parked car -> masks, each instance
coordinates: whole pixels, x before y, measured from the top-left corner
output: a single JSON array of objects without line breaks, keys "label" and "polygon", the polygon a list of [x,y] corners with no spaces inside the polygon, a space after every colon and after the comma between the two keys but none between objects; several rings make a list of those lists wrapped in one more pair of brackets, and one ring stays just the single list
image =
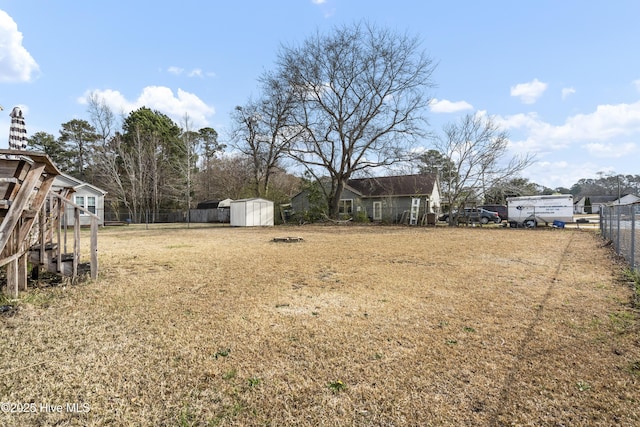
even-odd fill
[{"label": "parked car", "polygon": [[490,205],[483,205],[479,207],[490,211],[497,212],[501,219],[502,220],[507,220],[508,218],[508,210],[507,205],[492,204]]},{"label": "parked car", "polygon": [[[452,214],[457,217],[459,222],[466,222],[488,224],[489,222],[493,222],[497,224],[501,224],[502,220],[497,212],[491,211],[481,208],[465,208],[459,215],[455,209]],[[445,213],[438,218],[440,219],[438,220],[448,222],[450,213]]]}]

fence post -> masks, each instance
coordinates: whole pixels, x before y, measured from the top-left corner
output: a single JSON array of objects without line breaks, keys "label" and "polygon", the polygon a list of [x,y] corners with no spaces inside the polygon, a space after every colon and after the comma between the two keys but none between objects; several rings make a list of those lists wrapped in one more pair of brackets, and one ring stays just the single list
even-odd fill
[{"label": "fence post", "polygon": [[616,251],[617,255],[620,255],[621,251],[620,239],[621,231],[621,211],[619,207],[616,210],[617,225],[616,246]]},{"label": "fence post", "polygon": [[636,227],[636,221],[635,206],[632,205],[630,208],[631,224],[631,242],[630,257],[629,262],[632,270],[636,272],[635,255],[635,241],[636,235],[635,231]]},{"label": "fence post", "polygon": [[610,239],[613,243],[613,215],[614,211],[612,207],[610,207],[609,210],[609,218],[610,216],[609,225],[609,241]]}]

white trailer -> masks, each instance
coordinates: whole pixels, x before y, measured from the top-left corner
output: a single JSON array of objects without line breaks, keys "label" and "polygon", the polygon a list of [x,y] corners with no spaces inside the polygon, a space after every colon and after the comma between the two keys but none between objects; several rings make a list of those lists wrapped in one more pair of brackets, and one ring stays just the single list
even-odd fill
[{"label": "white trailer", "polygon": [[507,198],[508,214],[508,222],[511,227],[536,227],[539,223],[552,224],[563,227],[565,223],[573,221],[573,195],[561,194],[563,195],[546,195],[534,196],[512,197]]}]

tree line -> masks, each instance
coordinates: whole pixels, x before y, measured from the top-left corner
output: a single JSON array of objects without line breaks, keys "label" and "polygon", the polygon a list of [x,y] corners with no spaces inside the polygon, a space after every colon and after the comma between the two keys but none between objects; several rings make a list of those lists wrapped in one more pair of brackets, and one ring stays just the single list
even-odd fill
[{"label": "tree line", "polygon": [[[334,28],[326,34],[317,32],[298,45],[284,45],[279,49],[274,68],[260,75],[258,95],[235,108],[231,115],[231,128],[224,144],[220,142],[218,132],[210,127],[194,129],[187,111],[178,124],[161,112],[143,107],[119,118],[95,93],[88,98],[87,120],[75,119],[61,125],[59,138],[40,131],[29,138],[29,147],[47,154],[64,172],[109,191],[106,202],[114,213],[124,215],[136,222],[157,222],[164,210],[193,208],[195,201],[262,196],[283,204],[305,185],[315,184],[323,211],[330,217],[337,218],[341,193],[349,179],[391,171],[414,170],[438,174],[444,197],[453,209],[481,199],[484,203],[501,203],[507,195],[538,194],[566,189],[546,189],[521,178],[520,173],[535,160],[531,155],[507,157],[508,134],[500,129],[490,115],[469,114],[435,134],[429,131],[426,115],[430,101],[429,90],[436,85],[432,78],[436,62],[425,53],[418,38],[363,22]],[[582,180],[568,192],[593,190],[611,181],[608,176],[595,181]],[[638,189],[639,176],[615,180],[618,186]],[[433,148],[419,153],[416,147],[426,144]]]}]

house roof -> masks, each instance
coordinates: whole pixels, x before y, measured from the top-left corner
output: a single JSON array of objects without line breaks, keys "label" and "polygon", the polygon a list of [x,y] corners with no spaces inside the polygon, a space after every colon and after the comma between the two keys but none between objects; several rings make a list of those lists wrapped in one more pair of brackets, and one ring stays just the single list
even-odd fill
[{"label": "house roof", "polygon": [[81,188],[88,188],[94,192],[99,193],[103,195],[107,195],[107,192],[93,185],[71,176],[63,173],[55,177],[54,186],[63,187],[68,187],[73,188],[73,190],[77,191]]},{"label": "house roof", "polygon": [[399,196],[429,195],[433,193],[436,182],[436,174],[416,174],[412,175],[390,176],[356,179],[347,180],[347,186],[359,193],[364,197]]},{"label": "house roof", "polygon": [[603,196],[585,196],[575,202],[577,203],[582,202],[583,204],[586,200],[588,197],[592,205],[595,204],[606,204],[614,201],[617,200],[617,196],[607,195]]}]

